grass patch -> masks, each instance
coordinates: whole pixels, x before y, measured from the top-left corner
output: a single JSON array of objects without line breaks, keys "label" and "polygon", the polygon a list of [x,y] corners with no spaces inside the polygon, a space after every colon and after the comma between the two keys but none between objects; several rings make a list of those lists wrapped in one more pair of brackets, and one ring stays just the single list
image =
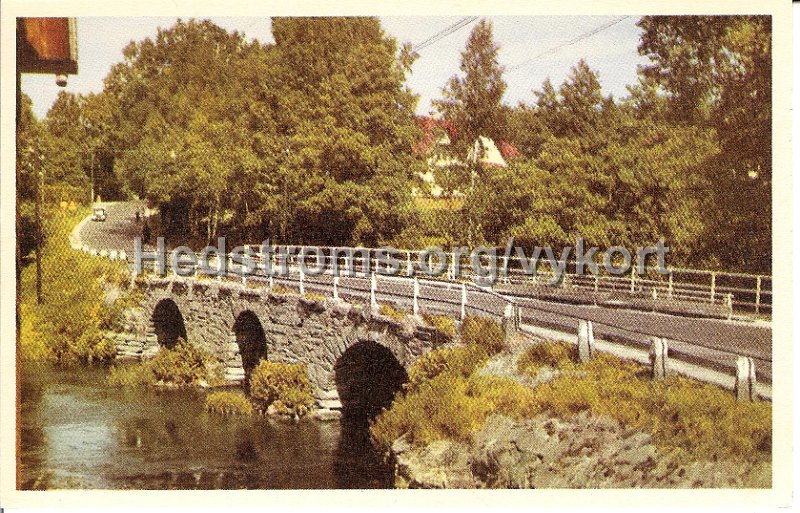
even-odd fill
[{"label": "grass patch", "polygon": [[319,294],[315,293],[304,293],[302,297],[308,300],[316,301],[321,302],[325,300],[325,297]]},{"label": "grass patch", "polygon": [[274,285],[270,290],[271,293],[278,295],[296,294],[295,293],[297,292],[293,289],[289,288],[282,285]]},{"label": "grass patch", "polygon": [[224,415],[240,415],[247,416],[253,414],[253,408],[249,399],[242,392],[222,391],[217,391],[209,394],[206,398],[206,410],[212,413],[216,413]]},{"label": "grass patch", "polygon": [[302,363],[290,364],[266,361],[262,361],[252,372],[250,379],[250,391],[253,398],[260,401],[267,407],[272,406],[278,413],[304,415],[310,411],[314,403],[313,390],[307,374],[306,364]]},{"label": "grass patch", "polygon": [[738,402],[731,392],[716,386],[681,377],[655,381],[649,378],[649,369],[637,363],[602,354],[583,364],[576,362],[575,347],[557,342],[544,342],[533,346],[520,357],[518,364],[519,371],[535,377],[542,366],[557,367],[562,373],[551,381],[531,388],[508,378],[480,375],[476,371],[487,357],[486,344],[480,345],[476,336],[470,346],[434,350],[421,357],[409,371],[409,382],[390,408],[378,416],[370,426],[371,437],[378,448],[386,451],[396,439],[404,435],[414,444],[420,446],[443,439],[469,442],[472,433],[480,429],[489,415],[497,413],[523,420],[545,412],[560,418],[567,418],[585,410],[594,416],[610,417],[631,428],[651,433],[655,447],[678,463],[698,461],[767,462],[771,460],[772,404],[768,402]]},{"label": "grass patch", "polygon": [[204,382],[213,387],[224,383],[223,369],[220,363],[208,352],[182,339],[178,339],[176,346],[172,350],[162,347],[152,359],[136,364],[122,365],[111,367],[107,380],[108,384],[112,386],[144,386],[162,383],[183,386],[195,385]]},{"label": "grass patch", "polygon": [[440,315],[436,315],[427,313],[423,313],[422,316],[423,320],[430,326],[434,328],[436,332],[437,341],[440,340],[444,341],[453,339],[456,333],[455,322],[451,317]]},{"label": "grass patch", "polygon": [[499,353],[505,347],[504,338],[505,338],[503,330],[497,322],[487,317],[477,316],[467,316],[462,323],[461,330],[461,339],[464,344],[468,346],[475,345],[484,348],[489,355],[493,355]]},{"label": "grass patch", "polygon": [[508,378],[473,375],[468,377],[452,372],[443,372],[417,386],[413,392],[399,396],[389,410],[385,411],[374,420],[370,427],[371,438],[379,449],[388,450],[394,440],[405,434],[413,445],[423,445],[442,439],[468,442],[472,433],[481,428],[489,415],[496,413],[518,418],[524,417],[532,402],[532,390]]},{"label": "grass patch", "polygon": [[408,316],[408,313],[402,310],[396,309],[391,305],[387,304],[381,304],[379,308],[379,314],[394,320],[397,321],[401,321]]},{"label": "grass patch", "polygon": [[409,381],[404,385],[405,389],[410,391],[417,390],[424,383],[444,373],[448,373],[452,375],[467,378],[489,357],[482,347],[474,346],[460,346],[437,349],[426,353],[416,360],[409,370]]},{"label": "grass patch", "polygon": [[695,460],[740,459],[767,461],[771,458],[772,404],[768,402],[738,402],[731,392],[716,386],[677,376],[655,381],[649,378],[649,369],[639,364],[601,353],[586,364],[566,366],[562,375],[554,380],[535,388],[535,411],[548,411],[562,418],[586,409],[594,415],[611,417],[628,426],[651,432],[655,443],[662,450],[677,452],[679,458],[685,461]]},{"label": "grass patch", "polygon": [[543,341],[534,345],[521,355],[517,363],[518,371],[535,378],[538,374],[540,368],[544,367],[559,368],[571,368],[578,358],[577,347],[571,344],[553,341]]}]

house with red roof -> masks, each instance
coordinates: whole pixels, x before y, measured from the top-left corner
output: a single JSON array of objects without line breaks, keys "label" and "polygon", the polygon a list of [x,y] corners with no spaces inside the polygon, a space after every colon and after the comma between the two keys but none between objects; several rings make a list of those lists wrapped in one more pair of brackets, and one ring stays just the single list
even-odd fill
[{"label": "house with red roof", "polygon": [[[419,176],[427,186],[432,197],[439,197],[443,192],[443,188],[436,184],[436,170],[452,166],[478,162],[479,167],[506,167],[508,161],[521,156],[520,151],[507,141],[501,140],[497,142],[487,136],[478,136],[462,160],[447,151],[453,140],[457,139],[459,134],[458,129],[451,121],[422,116],[417,118],[417,122],[423,133],[414,148],[414,153],[427,156],[428,170]],[[423,195],[428,193],[415,189],[415,195]]]}]

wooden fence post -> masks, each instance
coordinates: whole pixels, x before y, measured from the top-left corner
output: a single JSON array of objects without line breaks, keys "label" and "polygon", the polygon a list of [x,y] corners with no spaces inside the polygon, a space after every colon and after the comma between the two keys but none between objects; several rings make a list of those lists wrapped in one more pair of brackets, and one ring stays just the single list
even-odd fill
[{"label": "wooden fence post", "polygon": [[668,372],[668,345],[666,339],[659,337],[652,337],[649,357],[652,368],[652,375],[653,379],[662,379],[666,377]]},{"label": "wooden fence post", "polygon": [[594,356],[594,343],[592,322],[586,320],[580,319],[578,329],[578,348],[579,360],[582,362],[587,362]]},{"label": "wooden fence post", "polygon": [[735,393],[738,401],[752,401],[756,400],[757,396],[755,389],[756,385],[756,381],[755,366],[752,358],[743,356],[737,358],[736,367],[736,372]]},{"label": "wooden fence post", "polygon": [[501,324],[504,332],[505,341],[507,342],[513,339],[517,331],[517,317],[515,305],[509,301],[505,307],[502,322]]}]

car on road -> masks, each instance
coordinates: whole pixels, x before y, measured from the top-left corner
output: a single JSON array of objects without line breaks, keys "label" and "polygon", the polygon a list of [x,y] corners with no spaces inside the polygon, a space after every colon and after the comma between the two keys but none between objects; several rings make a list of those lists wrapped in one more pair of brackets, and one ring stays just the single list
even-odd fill
[{"label": "car on road", "polygon": [[98,221],[102,222],[106,220],[107,216],[107,213],[105,208],[99,207],[97,207],[93,209],[92,221]]}]

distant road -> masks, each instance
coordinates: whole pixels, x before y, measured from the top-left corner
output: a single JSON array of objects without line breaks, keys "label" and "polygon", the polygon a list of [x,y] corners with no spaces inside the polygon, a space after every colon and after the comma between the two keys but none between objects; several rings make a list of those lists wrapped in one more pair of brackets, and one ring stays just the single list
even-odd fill
[{"label": "distant road", "polygon": [[132,255],[134,247],[134,238],[142,236],[143,221],[136,223],[135,212],[144,208],[144,202],[129,201],[131,202],[110,202],[97,205],[107,209],[107,220],[102,222],[92,221],[85,222],[79,233],[80,242],[96,249],[117,250],[123,250]]},{"label": "distant road", "polygon": [[[769,326],[739,321],[688,317],[598,306],[566,304],[523,297],[515,297],[522,310],[523,322],[576,333],[578,319],[593,320],[595,336],[646,343],[639,334],[670,338],[670,350],[679,353],[691,353],[702,360],[730,369],[734,365],[736,355],[752,356],[756,361],[757,373],[761,379],[771,380],[772,344],[772,331]],[[135,213],[145,205],[141,202],[105,203],[108,216],[105,222],[86,222],[79,233],[82,243],[98,249],[124,250],[132,257],[134,237],[142,236],[142,222],[136,223]],[[434,308],[451,313],[459,312],[460,288],[449,290],[424,285],[421,289],[422,308]],[[403,303],[392,294],[410,296],[410,282],[397,281],[393,283],[381,282],[379,289],[379,300]],[[341,278],[343,293],[362,299],[369,296],[369,280],[355,277]],[[487,309],[501,313],[503,306],[487,296],[483,301]],[[327,289],[330,277],[321,276],[308,280],[307,287],[313,289],[315,281],[324,282]],[[278,281],[297,281],[296,277]]]}]

